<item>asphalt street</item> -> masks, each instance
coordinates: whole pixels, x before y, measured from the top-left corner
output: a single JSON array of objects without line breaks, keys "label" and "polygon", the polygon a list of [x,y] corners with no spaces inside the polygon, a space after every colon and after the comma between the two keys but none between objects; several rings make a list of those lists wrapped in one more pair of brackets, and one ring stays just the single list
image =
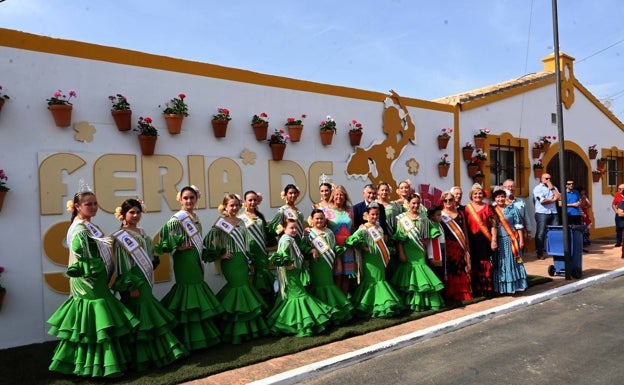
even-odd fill
[{"label": "asphalt street", "polygon": [[624,311],[624,277],[619,277],[602,283],[456,331],[338,370],[302,383],[311,385],[352,384],[483,384],[621,384],[624,378],[624,367],[621,363],[624,356],[624,336],[622,332]]}]

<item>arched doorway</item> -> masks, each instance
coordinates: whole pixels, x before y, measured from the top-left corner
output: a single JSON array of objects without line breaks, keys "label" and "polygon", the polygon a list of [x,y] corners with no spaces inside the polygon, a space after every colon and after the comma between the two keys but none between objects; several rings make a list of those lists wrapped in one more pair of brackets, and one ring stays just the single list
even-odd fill
[{"label": "arched doorway", "polygon": [[[576,153],[570,150],[565,150],[565,155],[566,163],[564,166],[564,171],[567,179],[573,180],[576,184],[576,188],[583,187],[587,190],[591,186],[591,182],[589,178],[589,171],[584,160]],[[559,154],[557,153],[546,166],[547,172],[551,175],[553,184],[561,191],[565,191],[565,186],[560,186],[559,159]]]}]

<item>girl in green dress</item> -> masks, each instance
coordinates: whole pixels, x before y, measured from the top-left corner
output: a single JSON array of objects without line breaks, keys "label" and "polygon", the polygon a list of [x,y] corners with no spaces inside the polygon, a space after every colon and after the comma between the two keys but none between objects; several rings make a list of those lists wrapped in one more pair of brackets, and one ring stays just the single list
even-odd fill
[{"label": "girl in green dress", "polygon": [[67,233],[67,244],[69,248],[69,260],[67,274],[69,276],[70,296],[54,313],[47,321],[51,326],[49,333],[61,339],[55,350],[49,370],[81,376],[102,377],[113,377],[122,375],[126,369],[131,357],[130,346],[133,330],[139,323],[132,313],[113,295],[107,284],[114,271],[114,262],[110,247],[110,238],[104,238],[104,233],[90,221],[96,214],[98,209],[96,196],[90,190],[76,193],[73,200],[68,201],[68,210],[71,214],[71,224]]},{"label": "girl in green dress", "polygon": [[332,320],[335,324],[339,324],[351,319],[351,311],[353,307],[345,295],[334,282],[333,273],[334,260],[339,255],[344,253],[345,247],[336,245],[334,233],[326,227],[327,221],[322,209],[318,208],[312,211],[311,216],[311,222],[312,226],[306,239],[306,247],[311,251],[307,254],[313,258],[309,261],[310,281],[308,291],[315,297],[333,308]]},{"label": "girl in green dress", "polygon": [[159,235],[160,241],[155,247],[157,254],[171,253],[173,260],[173,269],[176,282],[161,301],[164,306],[174,314],[178,323],[174,332],[188,350],[195,350],[210,347],[220,342],[220,332],[214,320],[223,312],[223,308],[209,286],[204,280],[204,273],[201,257],[203,248],[201,223],[193,210],[200,194],[195,186],[185,186],[179,193],[177,198],[181,205],[181,210],[175,214],[162,228]]},{"label": "girl in green dress", "polygon": [[301,241],[304,234],[304,216],[298,209],[296,206],[296,202],[299,197],[300,191],[294,184],[287,184],[281,194],[281,198],[285,201],[285,205],[281,206],[269,225],[269,231],[272,236],[277,237],[278,233],[277,229],[282,227],[286,219],[292,219],[296,221],[297,227],[297,234],[295,237],[299,246],[301,245]]},{"label": "girl in green dress", "polygon": [[161,367],[169,364],[181,357],[188,355],[188,351],[172,332],[176,322],[174,316],[153,296],[152,289],[154,283],[153,270],[159,264],[159,259],[153,255],[152,240],[138,224],[144,211],[142,203],[135,199],[127,199],[115,212],[115,217],[123,223],[121,229],[112,235],[113,241],[113,249],[117,265],[117,274],[113,288],[120,293],[122,302],[140,321],[140,326],[133,332],[135,343],[131,346],[133,367],[139,371],[154,367]]},{"label": "girl in green dress", "polygon": [[355,233],[347,238],[346,244],[356,249],[356,257],[358,268],[359,284],[352,298],[354,306],[354,314],[363,318],[384,318],[398,315],[402,309],[400,299],[395,291],[385,279],[385,269],[389,261],[389,251],[383,239],[383,230],[376,224],[379,218],[381,207],[375,202],[371,202],[366,210],[365,217],[366,223],[361,225]]},{"label": "girl in green dress", "polygon": [[308,336],[322,332],[330,323],[332,310],[329,306],[307,293],[301,279],[303,264],[303,255],[295,240],[297,236],[299,226],[296,219],[285,219],[284,228],[277,228],[278,234],[283,229],[284,234],[279,239],[277,251],[270,256],[268,260],[278,266],[278,277],[280,285],[280,293],[273,308],[267,317],[267,321],[270,326],[272,332],[276,334],[280,333],[293,334],[299,337]]},{"label": "girl in green dress", "polygon": [[269,270],[268,256],[266,248],[270,246],[275,246],[276,242],[269,242],[267,222],[263,214],[257,209],[262,200],[262,195],[253,191],[247,191],[244,195],[244,211],[238,216],[244,223],[250,238],[249,244],[250,252],[249,256],[253,262],[254,268],[253,283],[263,297],[268,306],[272,306],[274,302],[275,296],[274,286],[275,278],[274,274]]},{"label": "girl in green dress", "polygon": [[429,220],[422,216],[422,211],[420,207],[420,194],[414,193],[407,196],[408,211],[399,215],[397,219],[397,227],[394,238],[397,243],[398,265],[390,281],[401,295],[403,306],[414,311],[422,311],[432,309],[439,309],[445,305],[440,292],[445,286],[427,264],[427,249],[429,238]]},{"label": "girl in green dress", "polygon": [[267,306],[264,302],[260,294],[252,284],[250,278],[254,271],[253,261],[249,256],[249,245],[250,237],[244,222],[236,216],[241,206],[238,196],[229,194],[224,197],[223,202],[218,209],[222,216],[218,218],[204,239],[204,260],[215,261],[218,272],[222,271],[227,283],[217,294],[217,297],[226,311],[222,314],[221,327],[223,340],[236,344],[268,334],[268,327],[262,315]]}]

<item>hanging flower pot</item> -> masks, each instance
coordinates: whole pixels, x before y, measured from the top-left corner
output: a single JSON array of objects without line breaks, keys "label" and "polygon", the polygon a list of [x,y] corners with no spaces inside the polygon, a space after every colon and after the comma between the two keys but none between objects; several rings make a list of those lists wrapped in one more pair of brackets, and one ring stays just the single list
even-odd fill
[{"label": "hanging flower pot", "polygon": [[178,134],[181,132],[182,123],[183,121],[184,115],[180,114],[164,114],[167,126],[168,132],[173,135]]},{"label": "hanging flower pot", "polygon": [[270,143],[272,154],[272,159],[275,161],[279,161],[283,159],[284,154],[286,146],[286,144],[284,143],[272,143],[271,145]]},{"label": "hanging flower pot", "polygon": [[153,155],[155,150],[156,140],[157,142],[157,136],[138,135],[138,137],[141,149],[141,153],[144,155]]},{"label": "hanging flower pot", "polygon": [[300,141],[303,128],[303,125],[288,125],[289,134],[291,142],[298,142]]},{"label": "hanging flower pot", "polygon": [[483,184],[485,177],[481,172],[479,172],[471,178],[473,178],[473,183],[478,183],[482,185],[484,185]]},{"label": "hanging flower pot", "polygon": [[541,149],[539,148],[532,148],[532,158],[536,159],[540,157],[541,153]]},{"label": "hanging flower pot", "polygon": [[325,146],[331,145],[333,140],[334,132],[333,130],[322,130],[320,131],[321,143]]},{"label": "hanging flower pot", "polygon": [[255,123],[257,124],[252,124],[252,127],[257,141],[263,141],[267,139],[268,128],[269,124],[267,123]]},{"label": "hanging flower pot", "polygon": [[1,111],[3,106],[5,102],[5,99],[1,97],[0,98],[0,111]]},{"label": "hanging flower pot", "polygon": [[71,118],[73,106],[64,104],[55,104],[47,106],[51,112],[57,127],[67,127],[71,125]]},{"label": "hanging flower pot", "polygon": [[606,158],[599,158],[596,163],[597,163],[597,168],[600,169],[604,169],[606,165]]},{"label": "hanging flower pot", "polygon": [[468,164],[467,169],[469,177],[474,177],[480,170],[478,165],[476,164]]},{"label": "hanging flower pot", "polygon": [[131,128],[131,122],[132,110],[112,110],[111,113],[114,119],[116,126],[119,131],[129,131]]},{"label": "hanging flower pot", "polygon": [[592,178],[594,183],[599,182],[601,178],[602,174],[600,173],[592,173]]},{"label": "hanging flower pot", "polygon": [[541,149],[541,152],[546,153],[549,149],[551,145],[552,144],[547,142],[545,143],[544,143]]},{"label": "hanging flower pot", "polygon": [[4,288],[0,288],[0,311],[1,311],[3,304],[4,298],[6,294],[6,289]]},{"label": "hanging flower pot", "polygon": [[596,159],[598,152],[599,151],[595,149],[591,149],[590,151],[589,149],[589,158],[592,159]]},{"label": "hanging flower pot", "polygon": [[450,138],[450,136],[442,135],[438,135],[437,139],[438,143],[438,149],[446,149],[448,145]]},{"label": "hanging flower pot", "polygon": [[0,211],[1,213],[4,201],[7,191],[0,191]]},{"label": "hanging flower pot", "polygon": [[438,170],[440,178],[441,177],[447,177],[449,169],[450,169],[450,165],[438,165]]},{"label": "hanging flower pot", "polygon": [[476,136],[474,137],[475,147],[478,148],[483,149],[485,145],[486,139],[486,137],[480,137]]},{"label": "hanging flower pot", "polygon": [[463,148],[462,151],[463,160],[465,161],[469,161],[471,160],[474,149],[472,148]]},{"label": "hanging flower pot", "polygon": [[216,138],[222,138],[226,136],[227,127],[229,122],[230,121],[226,120],[213,119],[212,121],[213,131],[214,129],[214,134]]},{"label": "hanging flower pot", "polygon": [[351,146],[359,146],[361,142],[362,136],[363,134],[361,130],[356,130],[358,131],[349,131],[349,135],[350,141]]},{"label": "hanging flower pot", "polygon": [[544,171],[543,168],[535,168],[533,169],[534,173],[534,177],[540,179]]}]

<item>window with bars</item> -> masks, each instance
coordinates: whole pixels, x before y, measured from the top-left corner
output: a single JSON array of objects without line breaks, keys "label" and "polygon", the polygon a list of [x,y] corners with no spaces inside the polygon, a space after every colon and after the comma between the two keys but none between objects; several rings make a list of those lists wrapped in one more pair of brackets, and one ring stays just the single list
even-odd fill
[{"label": "window with bars", "polygon": [[606,167],[607,182],[607,186],[612,187],[617,187],[617,185],[621,184],[623,180],[623,172],[622,168],[623,158],[609,157],[611,158],[607,158]]},{"label": "window with bars", "polygon": [[528,196],[530,189],[528,185],[529,182],[530,164],[527,164],[529,147],[528,140],[515,137],[508,133],[504,133],[499,136],[493,135],[489,135],[487,143],[487,150],[489,165],[488,169],[489,173],[487,180],[490,185],[484,187],[501,186],[506,179],[513,179],[516,184],[516,195],[522,197]]}]

